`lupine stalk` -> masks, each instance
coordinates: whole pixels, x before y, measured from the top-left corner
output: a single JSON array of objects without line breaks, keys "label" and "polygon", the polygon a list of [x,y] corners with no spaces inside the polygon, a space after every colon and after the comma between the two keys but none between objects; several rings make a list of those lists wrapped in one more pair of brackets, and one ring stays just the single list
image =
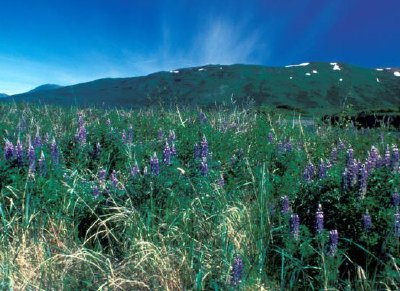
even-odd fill
[{"label": "lupine stalk", "polygon": [[100,169],[98,173],[98,178],[100,182],[104,184],[106,179],[106,171],[104,169]]},{"label": "lupine stalk", "polygon": [[364,199],[365,196],[367,191],[368,175],[368,173],[364,164],[363,164],[361,168],[360,167],[359,182],[360,182],[359,186],[359,190],[360,198],[363,199]]},{"label": "lupine stalk", "polygon": [[305,181],[307,182],[311,182],[313,180],[314,176],[315,168],[312,162],[310,161],[309,161],[304,171],[303,176]]},{"label": "lupine stalk", "polygon": [[168,138],[168,142],[171,143],[174,141],[175,141],[176,137],[174,130],[170,130]]},{"label": "lupine stalk", "polygon": [[323,205],[319,204],[317,210],[315,214],[315,226],[317,233],[321,233],[323,231],[324,225],[324,214],[322,210],[322,206]]},{"label": "lupine stalk", "polygon": [[18,166],[22,166],[23,164],[23,156],[24,158],[23,150],[23,146],[19,139],[18,138],[15,148],[15,154]]},{"label": "lupine stalk", "polygon": [[131,169],[131,173],[132,177],[136,177],[140,172],[139,168],[137,163],[135,163],[135,164]]},{"label": "lupine stalk", "polygon": [[170,148],[168,143],[166,140],[165,146],[163,150],[163,163],[167,165],[171,165],[171,154],[172,156],[171,148]]},{"label": "lupine stalk", "polygon": [[176,148],[174,143],[172,143],[171,148],[171,154],[172,156],[176,156],[177,153]]},{"label": "lupine stalk", "polygon": [[239,255],[237,255],[234,260],[231,270],[231,285],[236,286],[238,286],[240,283],[242,278],[244,267],[243,261]]},{"label": "lupine stalk", "polygon": [[300,220],[298,214],[295,214],[295,213],[291,215],[290,224],[290,230],[292,234],[296,240],[299,238],[299,230]]},{"label": "lupine stalk", "polygon": [[337,230],[331,230],[329,233],[329,246],[328,255],[334,257],[337,251],[338,238],[339,238]]},{"label": "lupine stalk", "polygon": [[100,190],[98,186],[94,184],[92,184],[92,194],[94,198],[98,198],[100,195]]},{"label": "lupine stalk", "polygon": [[337,149],[338,148],[334,147],[331,152],[330,158],[331,162],[331,163],[335,163],[337,160],[337,153],[338,155]]},{"label": "lupine stalk", "polygon": [[318,168],[318,175],[320,179],[323,179],[327,177],[327,166],[321,158]]},{"label": "lupine stalk", "polygon": [[283,214],[287,214],[289,211],[289,200],[287,195],[281,197],[282,204],[281,205],[281,213]]},{"label": "lupine stalk", "polygon": [[29,171],[32,173],[34,173],[36,169],[36,159],[35,150],[31,142],[29,142],[28,153],[27,152],[28,158]]},{"label": "lupine stalk", "polygon": [[207,123],[207,118],[204,112],[202,111],[200,111],[199,114],[199,120],[201,124],[203,124]]},{"label": "lupine stalk", "polygon": [[122,132],[121,137],[123,143],[126,144],[127,144],[127,138],[125,128]]},{"label": "lupine stalk", "polygon": [[201,157],[204,158],[208,156],[208,142],[205,136],[205,134],[203,137],[200,145],[201,149],[200,154],[201,152]]},{"label": "lupine stalk", "polygon": [[133,128],[131,124],[128,130],[128,143],[131,144],[133,143]]},{"label": "lupine stalk", "polygon": [[155,176],[159,175],[159,161],[155,152],[154,154],[150,161],[150,167],[151,173],[154,177]]},{"label": "lupine stalk", "polygon": [[207,159],[204,157],[203,156],[200,166],[200,171],[201,175],[205,176],[208,175],[208,168]]},{"label": "lupine stalk", "polygon": [[116,188],[118,183],[117,175],[115,170],[113,170],[110,176],[110,179],[113,187]]},{"label": "lupine stalk", "polygon": [[369,231],[371,230],[373,225],[372,224],[372,219],[369,213],[368,212],[367,210],[366,212],[363,216],[363,226],[364,230],[368,232]]},{"label": "lupine stalk", "polygon": [[42,146],[42,142],[39,132],[39,130],[37,130],[36,135],[34,140],[34,144],[35,148],[40,148]]},{"label": "lupine stalk", "polygon": [[9,161],[14,158],[14,146],[10,141],[6,140],[5,142],[4,153],[4,159],[7,161]]},{"label": "lupine stalk", "polygon": [[56,166],[59,164],[59,152],[58,147],[56,143],[56,142],[54,137],[51,145],[51,153],[53,165]]},{"label": "lupine stalk", "polygon": [[43,151],[41,151],[41,153],[40,157],[38,161],[39,168],[39,172],[41,176],[45,176],[47,173],[46,163],[45,158]]}]

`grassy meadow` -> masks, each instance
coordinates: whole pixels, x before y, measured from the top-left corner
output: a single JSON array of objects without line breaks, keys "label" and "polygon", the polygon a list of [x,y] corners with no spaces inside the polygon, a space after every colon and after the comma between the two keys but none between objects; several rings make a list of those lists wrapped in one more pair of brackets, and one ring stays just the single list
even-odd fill
[{"label": "grassy meadow", "polygon": [[282,113],[266,108],[222,106],[205,110],[184,108],[131,110],[62,107],[38,105],[2,104],[0,110],[0,289],[55,290],[337,290],[400,290],[400,230],[399,193],[400,187],[399,154],[400,139],[398,131],[385,127],[367,129],[345,122],[334,126],[316,121],[301,122],[302,117],[294,113]]}]

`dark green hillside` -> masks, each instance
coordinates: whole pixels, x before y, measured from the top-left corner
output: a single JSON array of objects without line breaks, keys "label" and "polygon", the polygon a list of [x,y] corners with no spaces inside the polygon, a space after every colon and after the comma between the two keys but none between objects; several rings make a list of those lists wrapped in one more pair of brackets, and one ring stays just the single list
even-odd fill
[{"label": "dark green hillside", "polygon": [[97,105],[130,107],[134,108],[162,103],[166,105],[177,103],[187,105],[207,105],[216,103],[231,102],[232,97],[238,104],[252,98],[256,103],[276,107],[298,109],[308,113],[330,113],[339,111],[345,105],[351,105],[356,109],[369,109],[398,107],[400,103],[400,78],[394,69],[385,69],[381,70],[362,68],[340,63],[311,63],[303,66],[279,67],[270,67],[251,65],[232,65],[228,66],[212,65],[200,67],[186,68],[168,72],[159,72],[142,77],[105,79],[64,87],[30,92],[12,96],[6,100],[13,99],[17,101],[39,101],[52,104],[67,105]]},{"label": "dark green hillside", "polygon": [[28,93],[31,93],[43,91],[57,89],[62,87],[62,86],[55,84],[43,84],[45,85],[41,85],[29,91]]}]

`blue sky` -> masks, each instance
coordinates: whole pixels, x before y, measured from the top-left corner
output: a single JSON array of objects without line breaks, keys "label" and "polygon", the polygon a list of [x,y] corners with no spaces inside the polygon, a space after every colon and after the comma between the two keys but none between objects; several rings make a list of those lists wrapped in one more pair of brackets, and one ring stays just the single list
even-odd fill
[{"label": "blue sky", "polygon": [[279,66],[309,61],[339,61],[367,67],[400,67],[400,1],[396,0],[253,0],[210,1],[206,0],[144,0],[140,1],[126,0],[72,0],[68,1],[54,0],[0,0],[0,92],[11,94],[26,91],[45,83],[68,85],[106,77],[126,77],[144,75],[157,71],[209,64],[224,64],[243,63]]}]

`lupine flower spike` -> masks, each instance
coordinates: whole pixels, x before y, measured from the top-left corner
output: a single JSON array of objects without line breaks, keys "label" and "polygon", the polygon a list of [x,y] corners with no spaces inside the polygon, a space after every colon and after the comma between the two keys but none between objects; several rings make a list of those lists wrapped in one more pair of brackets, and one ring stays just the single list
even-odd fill
[{"label": "lupine flower spike", "polygon": [[290,228],[291,232],[295,239],[296,241],[299,237],[299,232],[300,220],[298,214],[295,214],[295,213],[291,215],[290,224]]},{"label": "lupine flower spike", "polygon": [[240,283],[242,278],[244,267],[243,261],[239,255],[237,255],[234,260],[231,270],[231,285],[236,286],[238,286]]},{"label": "lupine flower spike", "polygon": [[154,177],[155,176],[159,175],[159,162],[156,154],[154,151],[154,154],[150,161],[150,167],[151,173]]},{"label": "lupine flower spike", "polygon": [[324,214],[322,210],[322,205],[320,204],[319,203],[318,208],[315,214],[315,226],[317,233],[321,233],[323,231],[324,225]]},{"label": "lupine flower spike", "polygon": [[334,257],[337,251],[338,238],[339,238],[337,230],[331,230],[329,233],[329,246],[328,255]]},{"label": "lupine flower spike", "polygon": [[367,210],[365,214],[363,216],[363,226],[364,230],[368,232],[369,231],[370,231],[373,225],[372,224],[372,219],[370,215]]},{"label": "lupine flower spike", "polygon": [[282,214],[287,214],[289,211],[289,201],[288,196],[284,195],[286,196],[282,196],[281,199],[282,202],[281,211]]}]

